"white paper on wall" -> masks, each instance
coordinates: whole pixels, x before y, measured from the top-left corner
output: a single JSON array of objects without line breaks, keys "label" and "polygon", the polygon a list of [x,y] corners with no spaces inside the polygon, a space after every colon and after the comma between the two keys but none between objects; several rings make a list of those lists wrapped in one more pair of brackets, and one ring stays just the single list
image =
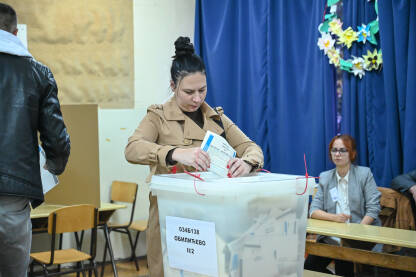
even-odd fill
[{"label": "white paper on wall", "polygon": [[25,24],[17,24],[18,31],[17,36],[24,46],[28,49],[27,36],[27,25]]}]

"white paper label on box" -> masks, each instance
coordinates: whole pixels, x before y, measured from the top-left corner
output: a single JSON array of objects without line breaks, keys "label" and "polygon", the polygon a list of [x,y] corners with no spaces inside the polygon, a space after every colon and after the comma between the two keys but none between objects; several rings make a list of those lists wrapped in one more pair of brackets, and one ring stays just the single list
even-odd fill
[{"label": "white paper label on box", "polygon": [[166,216],[166,239],[168,255],[169,266],[175,268],[210,276],[218,277],[218,271],[216,245],[215,223],[211,222],[195,220],[170,216]]}]

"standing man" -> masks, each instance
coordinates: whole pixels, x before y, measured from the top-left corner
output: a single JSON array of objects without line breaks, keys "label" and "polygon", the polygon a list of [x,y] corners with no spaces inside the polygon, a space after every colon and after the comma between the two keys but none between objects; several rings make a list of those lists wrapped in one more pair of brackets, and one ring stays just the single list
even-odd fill
[{"label": "standing man", "polygon": [[40,174],[38,139],[38,133],[46,154],[46,163],[45,168],[54,174],[60,174],[64,171],[70,152],[70,141],[63,120],[57,95],[57,87],[51,71],[47,67],[36,61],[22,44],[16,36],[17,32],[17,17],[13,8],[0,2],[0,250],[0,277],[22,277],[27,276],[31,243],[30,201],[34,208],[44,200]]}]

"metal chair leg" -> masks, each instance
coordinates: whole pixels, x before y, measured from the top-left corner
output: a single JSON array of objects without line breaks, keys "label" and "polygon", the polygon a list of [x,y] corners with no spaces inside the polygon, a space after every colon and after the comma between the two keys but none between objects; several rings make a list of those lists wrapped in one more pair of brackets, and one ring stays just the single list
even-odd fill
[{"label": "metal chair leg", "polygon": [[[62,250],[63,238],[63,234],[62,232],[59,236],[59,250]],[[58,272],[62,271],[61,270],[61,266],[60,263],[57,267]]]},{"label": "metal chair leg", "polygon": [[46,277],[48,276],[48,272],[46,266],[43,264],[42,264],[44,275]]},{"label": "metal chair leg", "polygon": [[28,276],[30,277],[33,276],[34,272],[34,262],[32,259],[32,262],[30,264],[30,268]]},{"label": "metal chair leg", "polygon": [[139,267],[135,253],[135,249],[137,238],[136,239],[134,246],[133,244],[131,234],[129,230],[127,229],[129,228],[125,228],[128,236],[130,245],[132,250],[131,259],[133,259],[135,263],[136,269],[138,271],[139,271]]},{"label": "metal chair leg", "polygon": [[118,277],[118,275],[114,259],[114,255],[113,252],[110,237],[110,233],[107,224],[105,224],[104,227],[104,231],[106,238],[106,239],[108,243],[108,248],[111,261],[114,275],[114,277]]},{"label": "metal chair leg", "polygon": [[94,260],[94,276],[97,277],[98,277],[97,266]]},{"label": "metal chair leg", "polygon": [[88,273],[88,277],[92,277],[92,273],[95,265],[94,264],[92,260],[90,260],[89,263]]},{"label": "metal chair leg", "polygon": [[[81,243],[77,232],[74,232],[75,239],[76,243],[77,250],[79,250],[80,252],[81,248]],[[76,275],[76,277],[79,277],[80,276],[80,272],[77,272]],[[77,266],[82,266],[82,264],[81,263],[77,263]],[[85,277],[84,273],[83,276],[84,277]]]},{"label": "metal chair leg", "polygon": [[105,276],[104,275],[105,266],[106,260],[107,249],[108,247],[107,238],[105,235],[106,240],[104,249],[103,254],[103,258],[101,266],[101,277]]},{"label": "metal chair leg", "polygon": [[133,245],[135,251],[135,249],[136,249],[139,237],[140,231],[137,231],[135,239],[134,246]]},{"label": "metal chair leg", "polygon": [[[83,270],[81,272],[83,277],[86,277],[86,274],[85,269],[83,263],[84,262],[80,262],[80,268]],[[78,271],[77,273],[79,273]]]}]

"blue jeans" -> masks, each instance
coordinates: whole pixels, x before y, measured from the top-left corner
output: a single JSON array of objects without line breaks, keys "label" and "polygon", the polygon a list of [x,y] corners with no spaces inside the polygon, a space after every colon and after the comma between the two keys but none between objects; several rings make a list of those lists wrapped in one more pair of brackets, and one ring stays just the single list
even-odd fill
[{"label": "blue jeans", "polygon": [[0,196],[0,277],[26,277],[30,259],[31,237],[31,231],[32,227],[30,217],[30,209],[29,200],[23,197],[5,196]]}]

